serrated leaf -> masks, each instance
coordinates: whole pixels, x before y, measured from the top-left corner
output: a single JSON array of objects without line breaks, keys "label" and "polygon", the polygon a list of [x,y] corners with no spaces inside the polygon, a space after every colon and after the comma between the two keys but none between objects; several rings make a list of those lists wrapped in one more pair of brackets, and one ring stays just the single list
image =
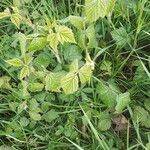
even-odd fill
[{"label": "serrated leaf", "polygon": [[23,57],[26,51],[26,38],[25,34],[24,34],[20,32],[18,34],[18,38],[20,43],[21,53]]},{"label": "serrated leaf", "polygon": [[31,118],[32,119],[36,121],[42,120],[41,119],[41,115],[40,114],[35,112],[29,111],[29,114]]},{"label": "serrated leaf", "polygon": [[87,62],[85,65],[81,67],[79,71],[79,75],[80,81],[82,84],[87,82],[91,80],[90,79],[92,75],[92,71],[91,67]]},{"label": "serrated leaf", "polygon": [[6,17],[9,17],[11,15],[9,13],[5,12],[0,12],[0,19],[2,19]]},{"label": "serrated leaf", "polygon": [[94,26],[92,23],[86,30],[86,35],[88,39],[89,40],[88,45],[89,48],[93,48],[97,47],[96,35]]},{"label": "serrated leaf", "polygon": [[51,122],[57,118],[59,117],[58,112],[57,112],[53,109],[49,111],[42,117],[46,120],[44,121],[46,121],[50,123]]},{"label": "serrated leaf", "polygon": [[12,23],[18,28],[20,28],[21,20],[21,16],[20,15],[16,13],[17,14],[12,14],[10,18]]},{"label": "serrated leaf", "polygon": [[26,53],[24,56],[24,61],[25,65],[29,65],[32,61],[33,60],[33,56],[32,55],[34,54],[30,53]]},{"label": "serrated leaf", "polygon": [[101,112],[99,116],[98,128],[102,131],[104,131],[108,130],[111,126],[111,118],[109,114],[110,113],[105,112]]},{"label": "serrated leaf", "polygon": [[78,16],[69,16],[68,18],[70,23],[74,26],[79,29],[83,29],[85,24],[85,18]]},{"label": "serrated leaf", "polygon": [[51,57],[50,53],[42,52],[44,53],[40,53],[34,60],[34,64],[39,68],[40,68],[44,66],[45,68],[53,61]]},{"label": "serrated leaf", "polygon": [[149,98],[145,100],[144,102],[144,106],[149,112],[150,110],[150,99]]},{"label": "serrated leaf", "polygon": [[15,67],[20,67],[24,65],[23,61],[18,58],[14,58],[12,59],[6,61],[6,62],[11,65]]},{"label": "serrated leaf", "polygon": [[27,106],[26,101],[23,102],[18,106],[17,110],[17,114],[19,114],[24,110],[25,110]]},{"label": "serrated leaf", "polygon": [[71,64],[69,68],[70,72],[77,72],[79,67],[78,60],[79,59],[75,59]]},{"label": "serrated leaf", "polygon": [[67,45],[66,43],[63,47],[64,57],[66,61],[72,61],[76,59],[81,60],[82,56],[81,53],[82,51],[78,46],[74,45],[70,45],[69,42]]},{"label": "serrated leaf", "polygon": [[117,42],[115,43],[119,46],[123,46],[130,42],[131,39],[128,35],[125,28],[123,27],[119,27],[121,28],[116,29],[111,32],[112,38]]},{"label": "serrated leaf", "polygon": [[86,41],[86,33],[82,30],[78,30],[76,36],[77,34],[77,43],[82,49],[86,49],[86,43],[85,45]]},{"label": "serrated leaf", "polygon": [[46,47],[47,43],[47,38],[45,37],[36,37],[34,38],[33,38],[28,47],[28,50],[31,51],[36,51],[41,50]]},{"label": "serrated leaf", "polygon": [[58,50],[57,47],[59,43],[58,38],[58,37],[57,33],[52,33],[48,35],[47,40],[48,41],[50,46],[54,51],[57,55],[58,54]]},{"label": "serrated leaf", "polygon": [[76,43],[74,36],[74,35],[71,29],[65,26],[60,25],[55,27],[57,34],[58,41],[62,44],[65,42],[74,43]]},{"label": "serrated leaf", "polygon": [[0,150],[15,150],[15,149],[9,146],[3,145],[1,145],[0,148]]},{"label": "serrated leaf", "polygon": [[85,14],[87,18],[87,19],[89,22],[93,22],[99,19],[99,17],[103,18],[108,15],[108,13],[112,11],[114,6],[115,0],[85,0]]},{"label": "serrated leaf", "polygon": [[10,89],[11,87],[9,83],[9,82],[11,78],[7,76],[4,76],[0,77],[0,88],[6,89]]},{"label": "serrated leaf", "polygon": [[35,92],[42,91],[43,87],[44,89],[44,84],[40,83],[29,83],[28,88],[29,91],[31,92]]},{"label": "serrated leaf", "polygon": [[29,67],[27,66],[25,66],[21,69],[20,74],[20,79],[22,79],[28,76],[29,76],[30,72]]},{"label": "serrated leaf", "polygon": [[73,73],[69,73],[61,79],[61,85],[66,95],[67,94],[71,94],[77,91],[78,89],[78,78],[77,74]]},{"label": "serrated leaf", "polygon": [[121,113],[124,109],[125,108],[128,106],[131,100],[130,99],[130,93],[128,92],[124,93],[118,95],[116,100],[117,102],[117,104],[115,108],[116,109],[115,113]]},{"label": "serrated leaf", "polygon": [[121,92],[116,89],[116,87],[115,89],[113,85],[110,84],[112,83],[108,83],[108,85],[103,81],[100,80],[100,81],[97,86],[96,90],[99,95],[100,100],[109,108],[113,108],[116,104],[116,101],[117,95]]},{"label": "serrated leaf", "polygon": [[47,75],[45,80],[46,84],[45,88],[47,89],[45,90],[51,91],[60,92],[61,84],[61,80],[64,75],[64,73],[63,72],[59,72],[57,73],[51,73]]},{"label": "serrated leaf", "polygon": [[29,124],[29,120],[25,117],[21,117],[20,120],[20,124],[24,127],[25,127]]},{"label": "serrated leaf", "polygon": [[135,122],[140,123],[140,125],[144,126],[148,128],[150,128],[150,116],[148,112],[149,111],[147,111],[143,108],[139,106],[137,106],[134,108],[133,115],[133,119]]},{"label": "serrated leaf", "polygon": [[106,74],[111,75],[112,70],[111,72],[112,69],[112,63],[110,61],[104,60],[106,61],[103,61],[100,67],[100,68],[102,71],[106,71],[105,75]]}]

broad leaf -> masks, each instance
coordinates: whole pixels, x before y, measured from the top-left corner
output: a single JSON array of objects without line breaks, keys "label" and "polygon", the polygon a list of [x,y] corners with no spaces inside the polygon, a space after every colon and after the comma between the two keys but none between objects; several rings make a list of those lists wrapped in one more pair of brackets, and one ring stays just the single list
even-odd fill
[{"label": "broad leaf", "polygon": [[72,73],[69,73],[65,76],[63,77],[61,81],[61,85],[66,95],[67,94],[71,94],[77,91],[78,89],[78,78],[77,74],[70,72]]},{"label": "broad leaf", "polygon": [[29,123],[29,119],[26,118],[26,117],[22,117],[21,116],[20,121],[21,126],[26,127]]},{"label": "broad leaf", "polygon": [[128,92],[121,94],[118,95],[116,100],[117,102],[117,104],[115,108],[116,109],[115,113],[121,113],[124,109],[125,108],[128,106],[131,100],[130,99],[130,93]]},{"label": "broad leaf", "polygon": [[58,112],[57,112],[53,109],[47,112],[47,113],[43,115],[44,120],[50,123],[51,122],[54,120],[59,117]]},{"label": "broad leaf", "polygon": [[11,78],[7,76],[4,76],[0,77],[0,88],[6,89],[10,89],[11,87],[9,83],[9,82]]},{"label": "broad leaf", "polygon": [[78,16],[69,16],[68,18],[71,24],[77,28],[80,29],[84,29],[85,23],[85,18]]},{"label": "broad leaf", "polygon": [[72,61],[76,59],[81,60],[82,56],[81,53],[82,51],[78,46],[74,45],[70,45],[69,42],[67,45],[66,43],[63,47],[64,57],[66,61]]},{"label": "broad leaf", "polygon": [[41,115],[40,114],[33,111],[34,112],[30,111],[29,110],[29,114],[31,118],[32,119],[36,121],[42,120],[41,119]]},{"label": "broad leaf", "polygon": [[26,51],[26,38],[25,34],[24,34],[20,32],[19,32],[18,36],[20,44],[21,52],[22,56],[24,56]]},{"label": "broad leaf", "polygon": [[90,79],[92,75],[92,71],[91,67],[89,63],[86,63],[85,65],[80,68],[79,73],[79,77],[82,84],[87,82],[91,80]]},{"label": "broad leaf", "polygon": [[96,35],[94,25],[93,24],[89,26],[86,30],[86,35],[88,39],[89,43],[88,41],[88,46],[89,48],[93,48],[97,47]]},{"label": "broad leaf", "polygon": [[51,62],[52,64],[52,60],[53,61],[49,52],[42,52],[44,53],[40,53],[34,60],[35,65],[39,68],[44,67],[46,68]]},{"label": "broad leaf", "polygon": [[11,16],[10,15],[9,13],[5,12],[0,12],[0,19],[7,17]]},{"label": "broad leaf", "polygon": [[44,84],[40,83],[29,83],[28,88],[29,91],[31,92],[35,92],[42,91],[43,87],[44,89]]},{"label": "broad leaf", "polygon": [[24,110],[28,107],[27,106],[26,101],[25,101],[20,104],[19,105],[17,110],[17,114],[19,114]]},{"label": "broad leaf", "polygon": [[74,35],[71,29],[65,26],[59,25],[60,26],[56,26],[55,28],[58,35],[57,36],[60,43],[63,44],[64,42],[75,43],[76,43],[74,36]]},{"label": "broad leaf", "polygon": [[103,17],[102,18],[106,16],[113,10],[114,4],[116,0],[85,0],[85,14],[87,18],[87,19],[89,22],[93,22],[99,19],[99,17]]},{"label": "broad leaf", "polygon": [[86,33],[82,30],[78,30],[76,36],[77,34],[77,43],[82,49],[86,49]]},{"label": "broad leaf", "polygon": [[110,113],[105,112],[101,112],[99,116],[98,128],[102,131],[104,131],[108,130],[111,126],[111,118],[109,114]]},{"label": "broad leaf", "polygon": [[17,58],[12,58],[14,59],[7,60],[6,62],[11,65],[15,67],[20,67],[24,65],[23,61]]},{"label": "broad leaf", "polygon": [[143,108],[139,106],[137,106],[134,108],[133,115],[133,120],[138,123],[139,123],[143,126],[148,127],[146,128],[150,128],[150,116],[148,112],[149,111],[147,111]]},{"label": "broad leaf", "polygon": [[21,16],[20,15],[16,13],[17,14],[12,14],[10,18],[13,24],[16,24],[14,25],[18,28],[20,28],[21,20]]},{"label": "broad leaf", "polygon": [[28,76],[29,76],[30,72],[29,67],[28,66],[24,66],[21,70],[20,75],[20,79],[22,79]]},{"label": "broad leaf", "polygon": [[144,101],[144,105],[147,110],[150,111],[150,98],[148,98]]},{"label": "broad leaf", "polygon": [[57,47],[59,43],[58,38],[58,37],[57,33],[52,33],[48,35],[47,40],[48,41],[50,46],[56,54],[58,54],[58,50]]},{"label": "broad leaf", "polygon": [[30,53],[26,53],[24,56],[24,61],[25,65],[29,65],[32,61],[33,60],[33,56],[32,55],[34,54]]},{"label": "broad leaf", "polygon": [[79,66],[78,61],[78,59],[75,59],[71,64],[69,68],[70,72],[74,72],[74,73],[78,71]]},{"label": "broad leaf", "polygon": [[56,73],[51,73],[46,76],[45,83],[46,81],[46,87],[45,85],[46,90],[51,91],[60,92],[61,84],[61,79],[64,75],[64,73],[60,72]]},{"label": "broad leaf", "polygon": [[108,83],[108,85],[103,81],[100,80],[100,81],[97,86],[96,90],[99,95],[99,99],[109,108],[113,108],[116,104],[116,101],[117,95],[121,92],[117,90],[115,86],[114,88],[114,85],[110,83]]},{"label": "broad leaf", "polygon": [[36,37],[34,38],[33,38],[28,47],[28,50],[31,51],[35,51],[40,50],[46,47],[47,43],[47,38],[45,37]]},{"label": "broad leaf", "polygon": [[117,29],[112,31],[111,34],[113,38],[116,42],[117,45],[119,46],[123,46],[130,42],[131,39],[128,35],[125,28],[123,27],[121,27]]}]

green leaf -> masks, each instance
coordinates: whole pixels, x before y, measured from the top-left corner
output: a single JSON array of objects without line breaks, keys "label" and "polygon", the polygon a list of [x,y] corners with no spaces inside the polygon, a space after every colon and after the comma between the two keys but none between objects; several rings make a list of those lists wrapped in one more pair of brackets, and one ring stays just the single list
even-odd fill
[{"label": "green leaf", "polygon": [[7,89],[11,89],[11,87],[9,83],[9,82],[11,78],[7,76],[4,76],[0,77],[0,88]]},{"label": "green leaf", "polygon": [[3,146],[0,146],[0,150],[16,150],[13,148],[5,145],[1,145]]},{"label": "green leaf", "polygon": [[6,17],[10,17],[10,14],[6,12],[0,12],[0,19],[2,19]]},{"label": "green leaf", "polygon": [[61,84],[61,80],[64,75],[64,73],[62,72],[52,73],[51,71],[51,73],[47,75],[45,80],[46,84],[46,86],[45,87],[47,91],[49,91],[60,92]]},{"label": "green leaf", "polygon": [[75,59],[71,64],[69,68],[70,72],[74,72],[74,73],[78,71],[79,66],[78,61],[78,59]]},{"label": "green leaf", "polygon": [[144,126],[148,128],[150,128],[150,116],[148,112],[149,111],[147,111],[143,108],[139,106],[137,106],[134,108],[133,115],[133,119],[135,122],[140,123],[140,125]]},{"label": "green leaf", "polygon": [[82,84],[87,82],[91,80],[90,79],[92,75],[92,71],[91,67],[89,63],[86,63],[85,65],[81,67],[79,71],[79,75],[80,81]]},{"label": "green leaf", "polygon": [[29,120],[25,117],[21,117],[20,120],[20,124],[24,127],[25,127],[29,124]]},{"label": "green leaf", "polygon": [[28,47],[28,50],[31,51],[37,51],[42,49],[46,47],[47,43],[47,38],[45,37],[34,37],[30,43]]},{"label": "green leaf", "polygon": [[14,58],[12,59],[6,61],[6,62],[11,65],[15,67],[20,67],[24,65],[23,61],[18,58]]},{"label": "green leaf", "polygon": [[115,113],[121,113],[124,109],[125,108],[128,106],[131,100],[130,99],[130,93],[129,92],[125,92],[127,93],[119,94],[116,99],[117,103],[116,107],[114,108],[116,109]]},{"label": "green leaf", "polygon": [[149,98],[145,100],[144,102],[144,106],[149,112],[150,110],[150,99]]},{"label": "green leaf", "polygon": [[44,84],[40,83],[29,83],[28,88],[29,91],[31,92],[35,92],[42,91],[44,87]]},{"label": "green leaf", "polygon": [[106,16],[112,11],[116,0],[85,0],[85,14],[87,18],[87,19],[89,22],[93,22],[99,19],[99,17],[104,18]]},{"label": "green leaf", "polygon": [[59,117],[58,112],[57,112],[53,109],[47,112],[47,113],[43,115],[43,117],[45,120],[46,121],[50,123],[51,122],[57,118]]},{"label": "green leaf", "polygon": [[114,86],[109,83],[108,85],[103,81],[100,80],[100,81],[97,86],[96,90],[99,95],[100,100],[109,108],[113,108],[116,104],[116,100],[117,96],[120,92],[114,88]]},{"label": "green leaf", "polygon": [[10,102],[9,105],[10,110],[14,112],[16,112],[17,106],[18,108],[18,103],[16,102]]},{"label": "green leaf", "polygon": [[17,110],[17,114],[19,114],[24,110],[28,107],[27,106],[26,101],[23,102],[19,105]]},{"label": "green leaf", "polygon": [[112,31],[111,33],[112,37],[116,42],[117,45],[120,46],[124,46],[128,43],[129,43],[131,39],[128,35],[125,28],[123,27],[121,27],[117,29]]},{"label": "green leaf", "polygon": [[96,35],[94,26],[92,23],[86,30],[86,36],[88,37],[89,43],[88,41],[88,46],[89,48],[93,48],[97,47]]},{"label": "green leaf", "polygon": [[85,23],[85,18],[78,16],[69,16],[68,18],[70,23],[74,26],[79,29],[84,29]]},{"label": "green leaf", "polygon": [[111,75],[112,71],[112,63],[110,61],[104,60],[106,61],[103,61],[100,67],[100,70],[105,71],[107,72],[105,74]]},{"label": "green leaf", "polygon": [[33,56],[32,55],[34,54],[30,53],[26,53],[24,56],[24,59],[25,65],[29,65],[32,61],[33,60]]},{"label": "green leaf", "polygon": [[86,41],[86,35],[85,31],[81,30],[78,30],[76,36],[77,34],[77,43],[82,49],[86,49],[86,43],[85,45]]},{"label": "green leaf", "polygon": [[30,111],[40,112],[40,111],[36,109],[39,108],[39,104],[36,99],[31,99],[29,102],[29,107]]},{"label": "green leaf", "polygon": [[72,61],[76,59],[81,60],[82,56],[81,53],[82,51],[78,46],[74,45],[66,44],[63,46],[64,57],[66,61]]},{"label": "green leaf", "polygon": [[13,24],[18,28],[20,28],[21,20],[21,16],[19,14],[15,13],[16,14],[12,14],[10,18]]},{"label": "green leaf", "polygon": [[41,53],[34,59],[34,61],[35,65],[39,68],[43,67],[47,68],[45,67],[49,67],[48,66],[52,61],[52,59],[49,53],[45,52]]},{"label": "green leaf", "polygon": [[31,118],[32,119],[36,121],[42,120],[41,119],[41,115],[39,113],[35,112],[29,111],[29,114]]},{"label": "green leaf", "polygon": [[69,73],[61,79],[61,85],[66,95],[67,94],[71,94],[77,91],[78,89],[78,78],[77,74],[70,72],[72,73]]},{"label": "green leaf", "polygon": [[105,112],[101,112],[99,116],[98,128],[102,131],[104,131],[108,130],[111,126],[111,118],[109,114],[110,113]]},{"label": "green leaf", "polygon": [[30,72],[29,67],[27,66],[25,66],[21,69],[20,74],[20,78],[21,80],[26,77],[29,76]]},{"label": "green leaf", "polygon": [[47,40],[48,41],[50,46],[56,54],[58,54],[58,50],[57,47],[59,43],[58,38],[58,34],[56,33],[52,33],[48,35]]},{"label": "green leaf", "polygon": [[76,43],[74,36],[74,35],[71,29],[65,26],[60,25],[55,27],[57,33],[57,37],[58,41],[62,44],[65,42],[74,43]]},{"label": "green leaf", "polygon": [[24,56],[26,51],[26,38],[25,34],[24,34],[20,32],[19,31],[18,36],[20,44],[21,52],[22,56]]}]

